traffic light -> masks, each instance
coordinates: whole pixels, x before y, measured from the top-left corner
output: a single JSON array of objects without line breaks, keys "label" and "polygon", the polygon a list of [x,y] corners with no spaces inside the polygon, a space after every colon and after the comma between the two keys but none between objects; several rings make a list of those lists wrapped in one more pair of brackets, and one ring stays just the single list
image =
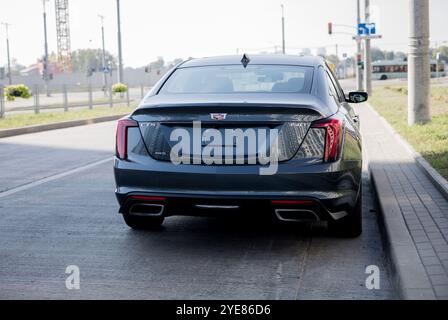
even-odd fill
[{"label": "traffic light", "polygon": [[332,22],[329,22],[328,25],[328,34],[331,35],[333,34],[333,26]]}]

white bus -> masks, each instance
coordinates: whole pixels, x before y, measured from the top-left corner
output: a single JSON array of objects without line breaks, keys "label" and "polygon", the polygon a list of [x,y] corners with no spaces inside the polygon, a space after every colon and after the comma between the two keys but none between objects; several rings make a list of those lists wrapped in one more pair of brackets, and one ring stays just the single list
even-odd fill
[{"label": "white bus", "polygon": [[[376,80],[383,80],[392,79],[407,78],[408,68],[408,62],[404,60],[381,60],[373,63],[373,71],[372,78]],[[434,59],[431,63],[431,77],[442,77],[446,76],[446,70],[444,62],[439,62],[438,67],[438,73],[437,70],[437,65]]]}]

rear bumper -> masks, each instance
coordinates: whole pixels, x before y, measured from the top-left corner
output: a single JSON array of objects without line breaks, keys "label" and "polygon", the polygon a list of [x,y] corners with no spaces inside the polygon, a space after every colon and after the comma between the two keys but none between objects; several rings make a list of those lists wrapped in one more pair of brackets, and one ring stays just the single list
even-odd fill
[{"label": "rear bumper", "polygon": [[140,157],[129,161],[115,160],[114,170],[117,187],[116,192],[117,199],[120,205],[120,212],[127,212],[135,202],[131,197],[136,195],[164,197],[164,215],[208,215],[210,210],[204,210],[203,207],[236,207],[242,212],[252,212],[271,211],[294,208],[307,209],[307,206],[273,205],[271,201],[280,200],[307,200],[312,201],[311,209],[323,220],[338,220],[351,212],[355,205],[361,180],[361,161],[339,162],[328,164],[308,164],[302,160],[293,160],[279,165],[277,174],[270,176],[259,175],[259,166],[206,166],[184,165],[176,166],[169,162],[157,161],[149,157]]}]

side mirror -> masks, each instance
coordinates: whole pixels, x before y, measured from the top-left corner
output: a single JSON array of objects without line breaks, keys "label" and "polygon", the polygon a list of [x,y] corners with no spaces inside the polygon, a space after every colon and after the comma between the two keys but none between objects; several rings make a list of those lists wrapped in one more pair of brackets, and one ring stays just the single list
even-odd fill
[{"label": "side mirror", "polygon": [[362,103],[367,101],[368,99],[368,94],[365,92],[350,92],[349,95],[347,102],[352,103]]}]

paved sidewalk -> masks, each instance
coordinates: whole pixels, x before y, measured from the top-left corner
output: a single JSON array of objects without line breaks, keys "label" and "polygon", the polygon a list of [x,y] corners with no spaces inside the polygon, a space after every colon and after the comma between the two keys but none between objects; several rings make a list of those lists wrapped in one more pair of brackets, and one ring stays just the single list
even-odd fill
[{"label": "paved sidewalk", "polygon": [[385,122],[368,104],[357,107],[360,116],[364,142],[364,147],[371,175],[383,213],[384,228],[389,248],[397,286],[403,298],[420,299],[448,299],[448,202],[419,167],[409,150],[402,144],[399,137],[391,131],[389,126]]}]

